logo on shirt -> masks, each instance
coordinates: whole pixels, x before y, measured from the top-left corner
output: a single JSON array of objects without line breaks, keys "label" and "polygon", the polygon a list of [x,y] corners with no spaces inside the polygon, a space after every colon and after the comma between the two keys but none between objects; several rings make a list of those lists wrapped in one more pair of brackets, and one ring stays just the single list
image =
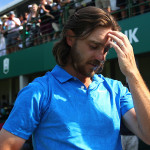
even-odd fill
[{"label": "logo on shirt", "polygon": [[100,93],[106,93],[108,91],[106,90],[102,90],[98,89],[97,91]]}]

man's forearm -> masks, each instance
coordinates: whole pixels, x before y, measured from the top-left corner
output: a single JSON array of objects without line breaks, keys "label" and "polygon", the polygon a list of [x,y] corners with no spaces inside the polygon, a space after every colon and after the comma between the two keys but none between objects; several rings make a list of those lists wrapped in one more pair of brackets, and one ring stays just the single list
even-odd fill
[{"label": "man's forearm", "polygon": [[3,128],[0,132],[0,150],[20,150],[23,145],[25,141],[25,140],[21,138],[16,136],[9,132],[4,129]]},{"label": "man's forearm", "polygon": [[136,114],[139,127],[143,135],[147,137],[148,138],[150,138],[150,94],[149,90],[146,85],[138,70],[134,74],[127,77],[127,79],[131,93],[133,98]]}]

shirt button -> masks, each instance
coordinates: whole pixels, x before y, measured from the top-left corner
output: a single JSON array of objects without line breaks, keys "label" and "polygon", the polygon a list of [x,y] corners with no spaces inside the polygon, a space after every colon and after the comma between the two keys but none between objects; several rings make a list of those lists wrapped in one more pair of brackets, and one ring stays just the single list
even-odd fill
[{"label": "shirt button", "polygon": [[81,89],[84,89],[84,86],[81,86]]}]

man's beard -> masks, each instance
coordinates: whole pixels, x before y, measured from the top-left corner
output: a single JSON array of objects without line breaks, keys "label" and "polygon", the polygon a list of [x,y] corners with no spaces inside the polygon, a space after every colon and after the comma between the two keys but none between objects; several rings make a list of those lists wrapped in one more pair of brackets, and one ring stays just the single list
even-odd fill
[{"label": "man's beard", "polygon": [[[98,74],[102,72],[104,65],[105,61],[101,61],[94,59],[96,60],[90,60],[86,62],[83,60],[86,60],[86,58],[85,58],[83,53],[80,53],[79,49],[78,51],[77,48],[77,42],[75,42],[71,50],[71,53],[72,65],[76,72],[77,72],[87,77],[92,77],[95,75],[93,74]],[[86,67],[89,65],[93,65],[93,67],[92,67],[87,70]]]}]

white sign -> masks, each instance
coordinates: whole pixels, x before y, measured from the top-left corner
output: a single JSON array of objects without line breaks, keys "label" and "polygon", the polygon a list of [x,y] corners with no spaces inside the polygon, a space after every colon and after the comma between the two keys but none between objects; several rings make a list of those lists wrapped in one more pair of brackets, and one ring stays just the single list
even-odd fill
[{"label": "white sign", "polygon": [[9,58],[5,58],[3,61],[3,73],[6,74],[9,72]]},{"label": "white sign", "polygon": [[130,43],[132,44],[134,41],[135,43],[139,42],[139,40],[136,35],[136,34],[138,30],[138,28],[134,28],[134,29],[125,30],[124,33],[129,39]]}]

